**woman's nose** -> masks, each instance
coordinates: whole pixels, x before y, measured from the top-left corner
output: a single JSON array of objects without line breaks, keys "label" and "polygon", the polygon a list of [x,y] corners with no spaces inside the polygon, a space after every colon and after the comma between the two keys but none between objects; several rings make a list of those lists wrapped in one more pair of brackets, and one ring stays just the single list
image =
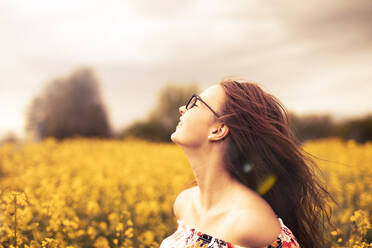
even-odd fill
[{"label": "woman's nose", "polygon": [[179,107],[179,112],[182,116],[186,110],[185,105],[182,105],[184,106]]}]

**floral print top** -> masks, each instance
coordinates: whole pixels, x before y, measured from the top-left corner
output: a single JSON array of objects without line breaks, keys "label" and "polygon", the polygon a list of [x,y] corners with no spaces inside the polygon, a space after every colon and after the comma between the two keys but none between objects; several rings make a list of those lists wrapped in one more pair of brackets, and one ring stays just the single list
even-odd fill
[{"label": "floral print top", "polygon": [[[196,229],[188,226],[184,224],[183,220],[177,220],[178,226],[177,231],[163,240],[159,248],[244,248],[244,247],[232,244],[223,240],[215,238]],[[277,238],[272,244],[263,248],[300,248],[300,246],[292,233],[289,228],[284,225],[282,219],[278,218],[282,227],[281,232]]]}]

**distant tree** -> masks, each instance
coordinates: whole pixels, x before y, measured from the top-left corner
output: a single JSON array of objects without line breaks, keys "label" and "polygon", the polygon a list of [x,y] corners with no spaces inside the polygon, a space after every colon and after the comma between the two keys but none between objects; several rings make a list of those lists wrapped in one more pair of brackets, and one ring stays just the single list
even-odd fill
[{"label": "distant tree", "polygon": [[136,121],[127,126],[119,135],[120,138],[134,137],[146,140],[153,141],[169,142],[170,140],[170,136],[172,132],[168,129],[164,127],[161,123],[147,120],[148,121]]},{"label": "distant tree", "polygon": [[174,129],[178,123],[180,115],[179,111],[179,107],[185,104],[192,94],[198,92],[198,87],[196,83],[190,84],[184,86],[175,84],[166,84],[159,94],[157,104],[154,108],[149,115],[149,121],[161,123],[166,129]]},{"label": "distant tree", "polygon": [[165,85],[162,89],[159,94],[157,103],[146,118],[141,121],[135,121],[124,129],[119,135],[119,137],[123,137],[132,136],[152,141],[157,141],[170,142],[170,135],[174,132],[180,116],[179,109],[180,106],[184,105],[191,95],[198,92],[198,87],[196,83],[192,83],[187,85],[169,84]]},{"label": "distant tree", "polygon": [[47,123],[45,102],[44,102],[46,97],[37,96],[33,98],[33,99],[28,107],[28,109],[26,115],[26,123],[25,128],[27,133],[30,134],[36,138],[36,139],[46,137],[46,127]]},{"label": "distant tree", "polygon": [[334,124],[332,119],[330,115],[326,114],[327,115],[312,114],[299,117],[291,111],[289,114],[290,124],[293,131],[297,138],[302,142],[307,140],[323,138],[334,136],[335,132],[334,131]]},{"label": "distant tree", "polygon": [[367,141],[372,141],[372,112],[364,117],[349,119],[351,120],[346,120],[340,123],[336,128],[337,136],[344,138],[345,140],[349,139],[353,139],[360,143],[364,143]]},{"label": "distant tree", "polygon": [[102,100],[99,83],[92,69],[88,68],[81,68],[64,78],[54,79],[48,83],[41,94],[33,99],[28,108],[26,115],[26,125],[25,127],[27,132],[32,132],[37,138],[42,139],[48,136],[53,136],[60,139],[76,135],[83,136],[111,137],[111,129],[105,106]]}]

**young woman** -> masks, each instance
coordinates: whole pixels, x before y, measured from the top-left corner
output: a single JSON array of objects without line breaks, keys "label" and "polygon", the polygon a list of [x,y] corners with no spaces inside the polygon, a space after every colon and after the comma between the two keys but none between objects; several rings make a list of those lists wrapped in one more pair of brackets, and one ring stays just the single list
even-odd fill
[{"label": "young woman", "polygon": [[265,92],[255,83],[225,80],[206,89],[199,95],[194,94],[185,106],[179,107],[180,121],[175,131],[171,136],[171,140],[183,149],[188,158],[195,177],[194,187],[187,188],[178,195],[174,203],[173,210],[178,223],[177,231],[162,241],[160,248],[188,248],[205,247],[224,248],[279,247],[304,248],[323,247],[324,215],[330,221],[325,205],[330,195],[315,174],[316,165],[301,148],[298,141],[291,132],[286,111],[282,104],[272,95]]}]

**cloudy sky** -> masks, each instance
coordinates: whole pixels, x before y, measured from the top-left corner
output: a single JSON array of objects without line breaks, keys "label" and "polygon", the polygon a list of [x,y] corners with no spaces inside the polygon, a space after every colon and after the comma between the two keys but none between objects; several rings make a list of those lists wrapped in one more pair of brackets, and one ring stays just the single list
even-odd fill
[{"label": "cloudy sky", "polygon": [[111,121],[115,129],[120,129],[132,121],[141,118],[148,113],[156,101],[159,90],[168,82],[183,84],[197,82],[202,90],[228,76],[236,76],[257,82],[265,90],[277,96],[288,109],[300,114],[315,113],[330,113],[337,118],[359,116],[372,111],[372,23],[372,0],[288,1],[184,0],[180,1],[168,0],[110,0],[106,1],[90,0],[32,0],[1,0],[0,8],[0,135],[10,129],[23,137],[24,113],[33,97],[41,92],[45,84],[54,78],[63,77],[82,66],[91,66],[100,80],[104,99],[108,107]]}]

